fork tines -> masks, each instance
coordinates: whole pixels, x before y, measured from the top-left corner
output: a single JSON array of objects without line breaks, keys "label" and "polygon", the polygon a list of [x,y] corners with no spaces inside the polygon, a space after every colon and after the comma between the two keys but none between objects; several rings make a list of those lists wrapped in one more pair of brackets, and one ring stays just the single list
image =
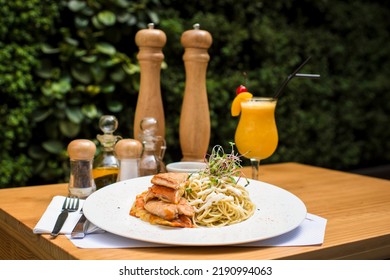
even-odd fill
[{"label": "fork tines", "polygon": [[62,209],[68,209],[68,211],[77,211],[79,207],[79,198],[77,197],[66,197],[63,204]]}]

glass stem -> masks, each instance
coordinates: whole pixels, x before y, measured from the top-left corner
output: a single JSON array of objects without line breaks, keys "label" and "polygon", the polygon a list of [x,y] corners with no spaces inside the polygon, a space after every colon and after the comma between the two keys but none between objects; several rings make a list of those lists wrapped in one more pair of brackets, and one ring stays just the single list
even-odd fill
[{"label": "glass stem", "polygon": [[252,179],[258,180],[258,176],[260,161],[259,159],[251,158],[250,161],[251,161],[252,171]]}]

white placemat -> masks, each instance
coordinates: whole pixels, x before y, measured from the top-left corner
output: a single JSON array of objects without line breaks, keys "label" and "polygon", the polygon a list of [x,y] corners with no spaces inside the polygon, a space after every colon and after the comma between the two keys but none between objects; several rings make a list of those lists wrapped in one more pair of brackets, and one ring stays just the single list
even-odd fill
[{"label": "white placemat", "polygon": [[[119,236],[102,230],[92,224],[88,227],[87,234],[83,239],[72,239],[70,234],[77,222],[82,215],[78,212],[70,213],[60,233],[65,234],[74,245],[80,248],[124,248],[147,247],[165,247],[171,245],[158,244],[141,241]],[[289,232],[279,236],[260,241],[236,245],[237,246],[255,247],[270,246],[306,246],[321,245],[324,240],[327,220],[321,217],[308,213],[302,224],[295,229]],[[50,203],[35,227],[32,231],[37,234],[49,234],[53,228],[57,218],[60,213],[65,196],[55,196]],[[80,200],[80,210],[83,206],[84,200]]]}]

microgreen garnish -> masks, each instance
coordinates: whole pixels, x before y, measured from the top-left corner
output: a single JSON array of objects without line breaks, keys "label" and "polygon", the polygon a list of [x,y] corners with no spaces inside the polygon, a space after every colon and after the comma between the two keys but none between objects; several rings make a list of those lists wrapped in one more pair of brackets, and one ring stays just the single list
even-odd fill
[{"label": "microgreen garnish", "polygon": [[[241,164],[241,160],[239,154],[234,152],[234,143],[230,142],[231,150],[230,154],[226,154],[223,149],[222,146],[218,145],[214,146],[210,155],[208,154],[207,167],[200,173],[210,177],[210,181],[214,182],[218,184],[220,178],[229,178],[234,181],[234,176],[241,178],[243,175],[240,169],[242,168]],[[245,186],[247,186],[249,183],[248,179],[245,178],[247,182]]]},{"label": "microgreen garnish", "polygon": [[188,193],[192,193],[193,189],[192,191],[192,188],[188,187],[184,189],[186,190],[185,191]]}]

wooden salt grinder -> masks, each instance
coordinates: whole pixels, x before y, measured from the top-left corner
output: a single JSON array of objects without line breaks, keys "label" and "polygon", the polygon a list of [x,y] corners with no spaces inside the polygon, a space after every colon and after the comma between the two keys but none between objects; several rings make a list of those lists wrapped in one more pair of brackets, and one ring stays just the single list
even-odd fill
[{"label": "wooden salt grinder", "polygon": [[148,29],[144,29],[137,32],[135,39],[136,44],[139,48],[139,52],[137,56],[140,66],[140,89],[135,112],[134,127],[134,139],[140,140],[139,137],[141,120],[145,117],[152,117],[157,120],[159,125],[157,134],[165,138],[165,121],[164,112],[161,94],[160,80],[161,64],[164,58],[164,55],[162,49],[166,42],[166,36],[164,32],[154,28],[154,23],[148,24]]},{"label": "wooden salt grinder", "polygon": [[142,145],[140,141],[133,139],[121,139],[116,143],[115,148],[115,153],[120,163],[120,168],[117,181],[121,181],[133,178],[139,177],[139,161],[141,156],[142,150]]},{"label": "wooden salt grinder", "polygon": [[212,43],[212,38],[209,32],[200,29],[199,24],[195,24],[193,30],[188,30],[183,33],[181,38],[181,42],[185,50],[183,57],[185,65],[186,81],[185,90],[181,112],[179,133],[180,135],[180,143],[183,156],[182,161],[203,161],[207,151],[210,139],[210,117],[206,87],[206,71],[210,57],[207,51]]}]

